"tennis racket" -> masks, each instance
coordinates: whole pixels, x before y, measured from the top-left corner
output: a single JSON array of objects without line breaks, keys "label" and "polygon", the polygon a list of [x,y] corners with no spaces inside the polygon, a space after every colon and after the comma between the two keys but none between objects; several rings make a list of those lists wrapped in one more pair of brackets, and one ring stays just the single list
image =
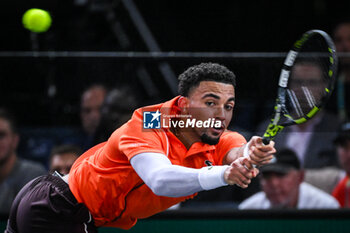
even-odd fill
[{"label": "tennis racket", "polygon": [[273,117],[263,136],[263,143],[267,144],[276,137],[276,136],[284,127],[296,124],[302,124],[314,117],[325,104],[329,98],[334,87],[338,60],[336,54],[334,43],[328,34],[320,30],[310,30],[303,34],[300,39],[295,42],[292,49],[289,52],[285,60],[280,74],[276,102]]}]

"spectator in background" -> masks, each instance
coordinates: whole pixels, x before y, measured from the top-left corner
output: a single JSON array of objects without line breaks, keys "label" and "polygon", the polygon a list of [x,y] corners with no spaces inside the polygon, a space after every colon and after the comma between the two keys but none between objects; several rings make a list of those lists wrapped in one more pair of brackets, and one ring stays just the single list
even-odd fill
[{"label": "spectator in background", "polygon": [[350,123],[348,123],[344,125],[344,126],[337,137],[334,142],[337,148],[337,152],[341,166],[342,166],[346,173],[346,175],[338,184],[335,188],[332,194],[339,202],[342,208],[343,207],[349,208],[350,206],[350,181],[349,177],[350,173]]},{"label": "spectator in background", "polygon": [[257,193],[244,201],[239,205],[239,209],[262,209],[279,208],[284,209],[288,208],[307,209],[319,209],[338,208],[339,206],[338,202],[330,195],[307,183],[303,182],[304,174],[299,161],[294,151],[287,149],[285,149],[278,152],[275,158],[268,164],[260,168],[260,184],[263,191]]},{"label": "spectator in background", "polygon": [[94,144],[96,144],[107,140],[114,131],[114,130],[118,128],[125,123],[130,119],[133,112],[138,106],[138,102],[136,96],[132,94],[132,90],[126,86],[121,86],[123,87],[116,88],[109,91],[105,98],[105,100],[102,107],[100,124],[98,126],[96,131],[95,136]]},{"label": "spectator in background", "polygon": [[0,215],[8,215],[13,201],[16,195],[27,182],[36,177],[47,173],[46,169],[41,165],[37,163],[19,158],[18,157],[16,152],[19,141],[19,136],[18,131],[14,117],[7,111],[3,109],[0,109]]},{"label": "spectator in background", "polygon": [[[298,157],[302,167],[307,168],[319,168],[331,166],[338,166],[337,159],[335,155],[335,148],[332,142],[337,134],[337,130],[340,126],[340,122],[336,115],[331,114],[325,110],[322,110],[312,119],[302,124],[287,127],[279,134],[275,138],[277,152],[281,148],[289,148],[294,150]],[[294,80],[299,82],[305,82],[308,87],[309,91],[318,90],[319,86],[315,86],[313,81],[319,77],[320,73],[318,66],[313,63],[307,62],[304,62],[294,65],[291,75],[295,75]],[[257,135],[262,135],[265,131],[270,119],[268,119],[259,125]]]},{"label": "spectator in background", "polygon": [[[337,107],[339,117],[342,122],[348,120],[350,108],[350,101],[349,103],[350,95],[350,57],[340,57],[339,62],[339,70],[336,88],[336,94],[332,97],[337,99],[330,102],[334,105],[329,107],[335,107]],[[338,23],[333,32],[333,37],[337,52],[346,53],[350,52],[350,19]],[[337,104],[334,104],[336,101]]]},{"label": "spectator in background", "polygon": [[82,93],[81,100],[81,109],[80,114],[82,127],[86,137],[83,140],[80,146],[84,151],[94,145],[93,144],[94,139],[96,130],[100,122],[101,116],[101,110],[107,91],[104,86],[95,84],[91,86]]},{"label": "spectator in background", "polygon": [[32,157],[46,165],[48,165],[51,151],[55,145],[71,144],[76,145],[83,150],[87,150],[94,145],[94,141],[96,129],[99,124],[101,116],[101,108],[107,91],[103,85],[95,84],[90,86],[81,94],[80,111],[81,127],[75,127],[60,126],[50,127],[41,126],[37,127],[26,127],[21,129],[22,140],[19,146],[19,152],[25,152],[26,156]]},{"label": "spectator in background", "polygon": [[49,162],[49,169],[50,173],[52,173],[56,171],[60,173],[61,175],[65,175],[69,173],[70,169],[77,158],[81,155],[83,151],[78,147],[74,145],[70,145],[66,144],[68,145],[63,145],[55,147],[52,149]]},{"label": "spectator in background", "polygon": [[342,169],[338,167],[330,166],[331,167],[327,167],[316,169],[305,169],[305,179],[304,177],[305,182],[309,183],[314,186],[324,191],[329,194],[333,194],[332,193],[335,187],[343,177],[344,177],[345,173]]}]

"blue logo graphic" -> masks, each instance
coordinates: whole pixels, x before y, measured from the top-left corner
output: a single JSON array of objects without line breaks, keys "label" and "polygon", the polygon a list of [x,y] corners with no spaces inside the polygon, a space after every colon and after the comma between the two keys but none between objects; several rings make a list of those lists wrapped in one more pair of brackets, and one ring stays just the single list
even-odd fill
[{"label": "blue logo graphic", "polygon": [[147,112],[143,112],[143,128],[146,129],[160,129],[161,127],[161,114],[158,109],[156,112],[152,111],[154,112],[149,111]]}]

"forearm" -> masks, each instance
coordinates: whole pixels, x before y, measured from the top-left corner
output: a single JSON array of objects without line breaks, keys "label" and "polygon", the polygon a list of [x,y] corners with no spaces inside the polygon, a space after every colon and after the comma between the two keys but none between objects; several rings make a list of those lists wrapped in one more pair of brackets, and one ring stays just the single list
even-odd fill
[{"label": "forearm", "polygon": [[209,169],[209,167],[205,167],[200,169],[196,169],[179,166],[171,164],[170,160],[164,155],[156,153],[143,153],[133,157],[130,162],[133,167],[139,176],[154,193],[161,196],[175,197],[186,196],[204,190],[213,189],[222,186],[227,185],[224,179],[224,173],[228,166],[214,166]]},{"label": "forearm", "polygon": [[223,164],[225,165],[229,165],[233,162],[240,157],[242,157],[244,154],[244,150],[246,146],[247,145],[242,145],[244,146],[234,148],[230,150],[224,158],[223,160]]},{"label": "forearm", "polygon": [[249,142],[241,147],[235,148],[234,148],[227,153],[223,160],[223,164],[230,164],[234,161],[240,157],[246,157],[256,165],[264,165],[270,162],[270,161],[273,157],[273,155],[276,151],[274,147],[274,143],[272,140],[268,145],[264,145],[261,137],[253,136]]}]

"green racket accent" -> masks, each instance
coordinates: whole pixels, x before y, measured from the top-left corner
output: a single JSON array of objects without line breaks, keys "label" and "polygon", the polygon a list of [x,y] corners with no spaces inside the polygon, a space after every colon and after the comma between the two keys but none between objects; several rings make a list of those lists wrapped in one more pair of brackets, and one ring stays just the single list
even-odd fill
[{"label": "green racket accent", "polygon": [[328,93],[331,91],[327,88],[325,88],[325,91]]},{"label": "green racket accent", "polygon": [[331,71],[330,69],[328,73],[329,77],[332,77],[333,73],[332,69]]},{"label": "green racket accent", "polygon": [[268,138],[272,140],[273,140],[276,135],[285,128],[283,127],[285,126],[276,125],[272,123],[271,122],[268,126],[267,130],[266,131],[263,136],[264,137]]},{"label": "green racket accent", "polygon": [[319,108],[315,106],[307,115],[307,117],[312,118],[320,109]]},{"label": "green racket accent", "polygon": [[299,49],[309,37],[311,35],[309,34],[304,34],[300,40],[296,41],[296,44],[295,42],[294,46]]},{"label": "green racket accent", "polygon": [[305,118],[301,118],[294,121],[296,124],[301,124],[307,121],[307,119]]},{"label": "green racket accent", "polygon": [[333,64],[334,64],[334,60],[333,57],[329,57],[330,63]]},{"label": "green racket accent", "polygon": [[[316,106],[307,114],[307,116],[309,119],[312,118],[315,114],[319,112],[320,109]],[[301,124],[307,121],[308,119],[307,119],[303,117],[303,118],[298,119],[294,121],[297,124]]]}]

